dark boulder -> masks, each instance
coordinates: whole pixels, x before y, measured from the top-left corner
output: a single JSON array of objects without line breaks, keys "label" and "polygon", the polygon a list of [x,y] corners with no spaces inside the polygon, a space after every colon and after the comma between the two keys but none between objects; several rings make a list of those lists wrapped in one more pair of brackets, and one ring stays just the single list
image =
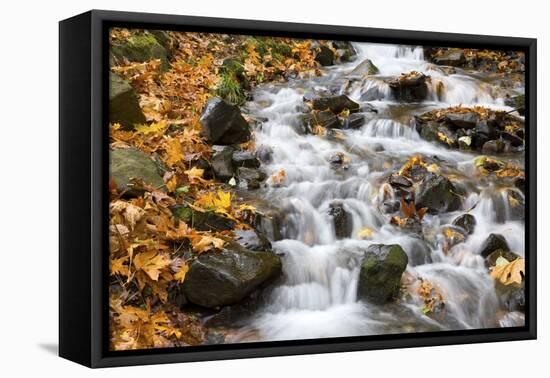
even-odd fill
[{"label": "dark boulder", "polygon": [[178,205],[169,206],[173,215],[176,219],[185,223],[199,231],[216,231],[233,230],[236,225],[235,221],[213,211],[202,211],[196,210],[186,205]]},{"label": "dark boulder", "polygon": [[183,284],[186,297],[191,303],[208,308],[216,308],[222,306],[236,304],[245,298],[254,291],[279,276],[282,269],[282,264],[280,258],[272,252],[258,251],[225,249],[220,252],[207,252],[202,254],[192,263]]},{"label": "dark boulder", "polygon": [[312,101],[312,105],[313,109],[318,110],[329,110],[336,114],[340,113],[346,109],[352,113],[360,111],[360,105],[352,100],[346,95],[337,95],[335,96],[326,96],[314,98]]},{"label": "dark boulder", "polygon": [[452,221],[452,225],[459,227],[464,230],[468,234],[472,234],[474,231],[475,227],[477,223],[476,220],[474,216],[470,214],[463,214],[456,218]]},{"label": "dark boulder", "polygon": [[357,76],[374,75],[379,73],[379,70],[373,63],[370,59],[366,59],[363,61],[353,69],[350,73],[351,76]]},{"label": "dark boulder", "polygon": [[508,311],[516,311],[525,312],[525,305],[526,301],[525,294],[525,290],[523,286],[518,288],[514,288],[509,291],[505,296],[504,302],[505,306]]},{"label": "dark boulder", "polygon": [[117,74],[110,72],[109,75],[109,123],[119,123],[124,129],[129,130],[133,129],[134,124],[142,124],[146,122],[146,119],[139,104],[138,96],[130,83],[125,80]]},{"label": "dark boulder", "polygon": [[117,149],[110,151],[110,178],[114,180],[119,191],[125,191],[128,196],[138,196],[142,194],[144,190],[133,187],[133,179],[140,180],[147,184],[159,189],[164,190],[164,182],[161,175],[162,173],[159,165],[150,158],[150,156],[137,149],[131,148],[127,149]]},{"label": "dark boulder", "polygon": [[310,126],[321,126],[327,128],[342,128],[342,122],[332,111],[328,110],[322,111],[312,111],[310,121]]},{"label": "dark boulder", "polygon": [[388,82],[388,84],[396,100],[406,102],[418,102],[423,100],[427,97],[428,91],[427,80],[428,76],[418,72],[410,72]]},{"label": "dark boulder", "polygon": [[460,197],[457,195],[455,187],[450,180],[443,176],[431,173],[429,173],[424,178],[417,189],[415,203],[416,208],[420,208],[427,207],[429,212],[433,213],[442,212],[448,212],[458,210],[461,204]]},{"label": "dark boulder", "polygon": [[324,45],[321,45],[316,48],[315,61],[316,61],[322,66],[330,66],[334,65],[335,57],[335,55],[333,51],[328,47]]},{"label": "dark boulder", "polygon": [[445,116],[445,121],[453,126],[457,128],[468,129],[475,128],[477,124],[480,119],[479,115],[475,112],[459,112],[455,113],[447,113]]},{"label": "dark boulder", "polygon": [[329,209],[328,214],[332,219],[335,235],[339,239],[351,237],[353,225],[351,215],[346,211],[342,202],[338,201],[334,201],[329,204]]},{"label": "dark boulder", "polygon": [[336,49],[338,57],[341,62],[348,62],[356,58],[357,52],[350,41],[332,41],[332,46]]},{"label": "dark boulder", "polygon": [[481,246],[479,252],[480,255],[485,258],[489,256],[493,252],[497,250],[510,251],[508,244],[506,241],[505,237],[500,234],[491,233]]},{"label": "dark boulder", "polygon": [[251,137],[251,132],[250,127],[246,120],[242,117],[238,107],[227,102],[217,97],[209,100],[200,119],[202,129],[202,133],[209,143],[214,144],[226,145],[243,143],[249,141]]},{"label": "dark boulder", "polygon": [[412,187],[413,183],[407,178],[397,173],[393,173],[388,179],[388,183],[394,187],[401,187],[408,188]]},{"label": "dark boulder", "polygon": [[234,176],[234,171],[232,159],[233,158],[234,148],[230,146],[220,146],[216,145],[212,146],[213,150],[213,153],[210,161],[212,170],[216,178],[224,180],[229,179]]},{"label": "dark boulder", "polygon": [[399,245],[383,245],[379,244],[369,246],[361,264],[358,286],[358,298],[367,300],[374,303],[381,304],[388,302],[398,295],[402,275],[405,270],[408,263],[408,259],[407,255]]}]

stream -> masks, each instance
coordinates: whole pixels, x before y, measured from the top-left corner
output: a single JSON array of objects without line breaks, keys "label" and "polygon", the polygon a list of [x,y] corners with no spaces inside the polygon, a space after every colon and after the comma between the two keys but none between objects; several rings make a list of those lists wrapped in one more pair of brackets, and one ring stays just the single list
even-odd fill
[{"label": "stream", "polygon": [[[423,140],[409,123],[412,115],[460,104],[467,106],[480,105],[496,109],[509,109],[481,73],[459,70],[450,74],[426,61],[421,47],[354,43],[358,56],[354,61],[325,69],[322,76],[311,79],[293,79],[286,83],[260,86],[253,92],[254,100],[245,105],[244,112],[263,121],[255,130],[256,147],[269,146],[273,152],[270,162],[261,165],[269,177],[285,170],[283,185],[268,185],[248,195],[258,196],[285,212],[285,222],[269,236],[274,250],[283,258],[283,277],[264,293],[266,303],[233,334],[230,341],[283,340],[498,327],[523,325],[523,313],[506,313],[499,303],[494,283],[482,258],[478,253],[480,246],[491,232],[504,234],[511,250],[524,257],[524,221],[513,216],[508,201],[507,188],[500,187],[493,182],[474,177],[476,153],[448,149],[441,145]],[[443,173],[458,178],[466,193],[459,211],[426,215],[422,222],[425,235],[431,233],[437,242],[442,227],[470,209],[478,222],[474,232],[445,254],[440,243],[423,243],[415,236],[389,224],[387,216],[378,209],[390,190],[384,179],[416,154],[437,158]],[[423,312],[419,296],[410,295],[385,305],[376,305],[357,300],[357,287],[362,253],[371,244],[399,244],[409,256],[406,276],[426,278],[439,289],[445,300],[445,317],[431,317]],[[312,91],[345,94],[363,106],[364,95],[369,88],[376,88],[383,99],[367,102],[378,111],[365,113],[366,122],[360,129],[342,129],[343,138],[337,140],[298,131],[305,92]],[[393,100],[388,85],[382,80],[415,70],[431,76],[428,99],[420,103],[401,103]],[[340,201],[352,220],[352,237],[337,239],[329,212],[332,201]],[[350,72],[367,57],[380,69],[378,74],[350,80]],[[333,169],[328,159],[337,152],[345,153],[349,160],[347,169]],[[498,157],[524,165],[522,155],[517,153]],[[363,240],[356,235],[366,227],[374,231],[371,239]],[[439,92],[434,83],[442,81],[445,89]]]}]

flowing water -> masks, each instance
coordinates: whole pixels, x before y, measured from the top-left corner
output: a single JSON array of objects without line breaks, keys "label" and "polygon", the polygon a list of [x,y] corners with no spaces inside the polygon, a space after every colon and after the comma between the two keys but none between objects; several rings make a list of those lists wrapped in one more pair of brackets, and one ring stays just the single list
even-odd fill
[{"label": "flowing water", "polygon": [[[269,176],[283,170],[286,174],[283,186],[269,185],[255,193],[285,212],[285,222],[277,231],[280,235],[273,243],[273,248],[283,259],[283,278],[266,293],[266,304],[237,332],[236,341],[244,341],[251,332],[259,340],[281,340],[506,326],[522,324],[524,318],[518,313],[509,314],[503,321],[497,315],[501,310],[494,285],[482,258],[477,251],[490,232],[505,234],[511,249],[524,256],[524,221],[512,219],[506,189],[473,176],[475,154],[448,149],[421,139],[409,122],[412,115],[453,105],[480,105],[506,110],[502,99],[496,98],[494,88],[477,75],[459,70],[449,75],[423,58],[423,50],[419,47],[370,44],[355,44],[359,56],[354,62],[329,68],[320,78],[296,79],[282,85],[268,85],[257,88],[245,111],[264,121],[256,130],[256,144],[268,146],[273,150],[271,162],[262,166]],[[384,189],[383,178],[416,154],[438,158],[443,172],[460,177],[467,194],[459,211],[426,216],[423,221],[424,230],[437,236],[442,227],[470,208],[477,221],[475,232],[445,254],[439,243],[427,244],[391,225],[378,208],[388,191]],[[440,318],[427,316],[421,311],[422,303],[418,296],[412,295],[398,302],[380,306],[358,301],[356,294],[362,251],[371,243],[400,244],[410,257],[406,274],[415,277],[421,276],[434,284],[445,298],[445,316]],[[297,132],[305,92],[311,90],[345,94],[360,104],[364,93],[373,86],[382,94],[383,99],[369,102],[378,110],[377,114],[368,113],[366,125],[356,130],[343,130],[344,140],[336,140]],[[423,72],[432,78],[428,99],[419,104],[403,104],[392,99],[388,86],[383,80],[413,70]],[[353,219],[352,238],[337,239],[328,213],[330,202],[338,199]],[[350,71],[365,58],[370,58],[381,71],[364,79],[350,80]],[[327,159],[336,152],[344,152],[350,159],[348,170],[332,169]],[[371,240],[361,240],[357,235],[366,226],[375,231]],[[444,90],[437,90],[437,81],[443,82]],[[509,158],[522,163],[520,155]]]}]

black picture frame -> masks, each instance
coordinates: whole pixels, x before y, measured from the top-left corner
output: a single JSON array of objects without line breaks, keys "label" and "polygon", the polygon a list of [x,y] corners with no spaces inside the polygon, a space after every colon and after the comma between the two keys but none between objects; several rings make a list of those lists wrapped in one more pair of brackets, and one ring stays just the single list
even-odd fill
[{"label": "black picture frame", "polygon": [[[488,342],[535,339],[536,335],[536,126],[536,39],[336,26],[228,19],[93,10],[60,22],[59,107],[60,136],[59,145],[60,192],[59,259],[59,356],[90,367],[102,367],[289,355]],[[526,186],[526,261],[528,273],[526,279],[526,323],[524,327],[435,332],[407,334],[217,345],[195,347],[109,352],[107,279],[108,271],[108,131],[105,126],[108,122],[108,29],[113,26],[138,28],[281,36],[302,38],[329,39],[416,45],[520,50],[526,53],[526,152],[525,156]]]}]

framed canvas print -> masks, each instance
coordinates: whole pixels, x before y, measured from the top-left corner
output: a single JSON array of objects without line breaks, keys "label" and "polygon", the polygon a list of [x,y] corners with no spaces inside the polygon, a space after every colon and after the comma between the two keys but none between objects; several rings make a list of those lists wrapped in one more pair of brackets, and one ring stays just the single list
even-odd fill
[{"label": "framed canvas print", "polygon": [[60,22],[60,356],[95,367],[529,339],[536,336],[536,39],[360,28],[101,11],[92,11]]}]

